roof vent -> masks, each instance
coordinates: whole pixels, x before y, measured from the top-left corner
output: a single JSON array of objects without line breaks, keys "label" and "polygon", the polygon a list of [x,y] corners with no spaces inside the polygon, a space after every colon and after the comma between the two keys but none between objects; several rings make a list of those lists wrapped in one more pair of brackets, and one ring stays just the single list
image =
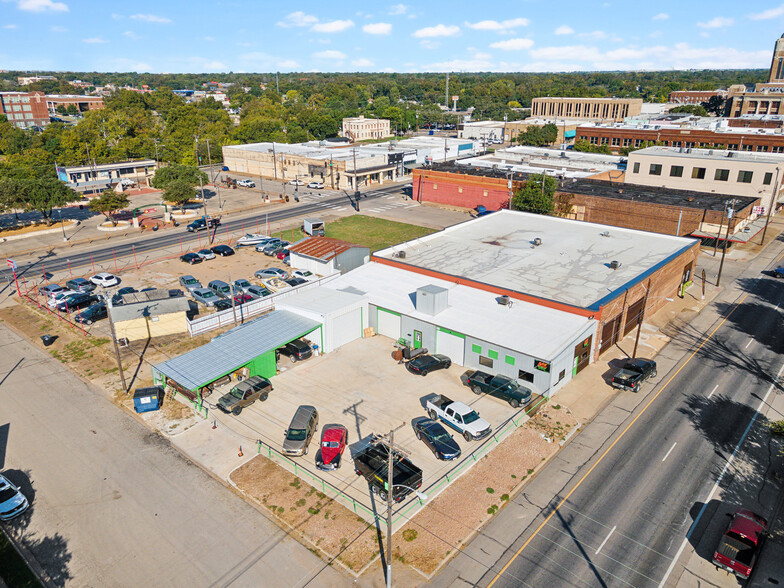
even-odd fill
[{"label": "roof vent", "polygon": [[501,305],[508,306],[510,301],[510,297],[507,295],[503,295],[496,298],[498,304]]},{"label": "roof vent", "polygon": [[533,242],[534,246],[540,246],[542,243],[542,239],[539,237],[537,237],[533,239]]},{"label": "roof vent", "polygon": [[614,260],[609,263],[609,268],[613,270],[614,270],[618,269],[621,265],[621,262],[617,261],[618,260]]},{"label": "roof vent", "polygon": [[600,233],[600,236],[605,237],[610,237],[610,233],[609,231],[605,231],[605,232]]}]

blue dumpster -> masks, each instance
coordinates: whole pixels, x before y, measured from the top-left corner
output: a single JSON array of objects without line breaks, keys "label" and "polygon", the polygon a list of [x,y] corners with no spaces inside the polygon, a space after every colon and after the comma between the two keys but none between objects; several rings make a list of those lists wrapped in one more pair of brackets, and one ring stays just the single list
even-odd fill
[{"label": "blue dumpster", "polygon": [[163,392],[162,388],[158,386],[135,389],[134,396],[133,396],[135,411],[139,413],[158,410],[160,406],[163,396]]}]

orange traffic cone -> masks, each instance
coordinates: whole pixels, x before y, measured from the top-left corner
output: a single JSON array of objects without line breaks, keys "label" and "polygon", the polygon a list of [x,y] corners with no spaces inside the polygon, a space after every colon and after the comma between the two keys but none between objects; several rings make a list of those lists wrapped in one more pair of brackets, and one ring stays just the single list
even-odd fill
[{"label": "orange traffic cone", "polygon": [[242,457],[243,455],[242,447],[240,446],[239,448],[238,457]]}]

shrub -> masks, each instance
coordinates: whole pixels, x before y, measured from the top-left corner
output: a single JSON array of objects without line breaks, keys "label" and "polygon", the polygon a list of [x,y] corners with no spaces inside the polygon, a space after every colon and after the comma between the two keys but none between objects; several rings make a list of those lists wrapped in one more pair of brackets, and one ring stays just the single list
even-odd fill
[{"label": "shrub", "polygon": [[412,529],[407,529],[403,531],[402,536],[404,540],[410,542],[416,539],[418,534],[416,530]]}]

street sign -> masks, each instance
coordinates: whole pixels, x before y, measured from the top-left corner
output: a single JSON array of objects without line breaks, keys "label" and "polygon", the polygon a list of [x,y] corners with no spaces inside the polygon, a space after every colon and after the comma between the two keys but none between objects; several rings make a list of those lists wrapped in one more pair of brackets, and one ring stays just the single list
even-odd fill
[{"label": "street sign", "polygon": [[16,262],[12,259],[7,259],[7,265],[13,269],[15,271],[17,270],[17,266]]},{"label": "street sign", "polygon": [[153,213],[157,211],[157,208],[148,208],[150,209],[145,209],[144,212],[146,214]]}]

